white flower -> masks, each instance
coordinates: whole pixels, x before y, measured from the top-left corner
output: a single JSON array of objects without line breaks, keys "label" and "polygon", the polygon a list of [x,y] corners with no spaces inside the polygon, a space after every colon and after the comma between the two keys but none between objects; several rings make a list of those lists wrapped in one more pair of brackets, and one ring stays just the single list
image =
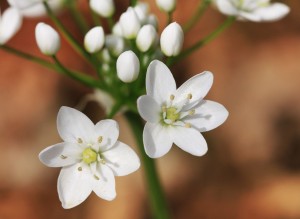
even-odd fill
[{"label": "white flower", "polygon": [[140,31],[141,24],[139,19],[135,11],[132,7],[129,7],[126,12],[123,13],[120,17],[119,22],[122,30],[123,36],[124,38],[129,39],[134,39],[138,33],[139,29]]},{"label": "white flower", "polygon": [[125,47],[125,43],[123,38],[119,36],[111,34],[110,35],[106,35],[105,40],[105,45],[111,54],[117,57],[118,56],[124,51]]},{"label": "white flower", "polygon": [[139,50],[143,52],[145,52],[149,50],[154,44],[157,39],[157,34],[156,30],[151,24],[147,24],[142,27],[139,32],[136,39],[136,44]]},{"label": "white flower", "polygon": [[92,10],[99,15],[106,18],[110,17],[114,14],[115,10],[114,0],[90,0],[89,4]]},{"label": "white flower", "polygon": [[175,10],[176,4],[176,0],[156,0],[156,3],[158,7],[162,10],[166,12],[171,12]]},{"label": "white flower", "polygon": [[103,28],[100,26],[98,26],[93,28],[88,31],[84,38],[84,46],[86,50],[90,53],[95,53],[101,50],[103,46],[105,41],[105,37]]},{"label": "white flower", "polygon": [[118,124],[113,120],[103,120],[94,125],[91,120],[82,113],[74,109],[66,107],[62,107],[58,113],[57,124],[58,131],[64,142],[53,145],[43,150],[39,155],[41,162],[50,167],[62,167],[58,180],[58,194],[63,207],[67,209],[78,205],[84,201],[90,194],[93,191],[100,197],[106,200],[112,200],[116,197],[115,184],[115,180],[114,176],[123,176],[131,173],[137,170],[140,165],[139,159],[133,150],[127,145],[117,140],[119,135],[119,131]]},{"label": "white flower", "polygon": [[170,24],[163,30],[163,31],[161,35],[160,42],[162,52],[167,56],[175,56],[179,54],[181,50],[183,42],[184,36],[183,30],[179,24],[175,22],[174,22]]},{"label": "white flower", "polygon": [[221,13],[231,16],[236,16],[240,20],[247,20],[256,22],[271,21],[275,21],[280,19],[290,12],[289,7],[282,3],[270,3],[270,0],[214,0],[217,6]]},{"label": "white flower", "polygon": [[35,30],[35,36],[37,44],[40,50],[43,54],[48,55],[50,56],[55,55],[60,48],[60,38],[57,32],[50,26],[44,23],[38,23]]},{"label": "white flower", "polygon": [[4,44],[12,38],[20,28],[22,24],[22,17],[18,10],[16,8],[10,7],[7,9],[6,9],[2,15],[0,13],[0,45]]},{"label": "white flower", "polygon": [[138,110],[142,118],[147,121],[143,134],[143,138],[145,150],[148,156],[152,158],[157,158],[163,156],[170,150],[173,143],[174,143],[183,150],[193,155],[198,156],[204,155],[207,151],[207,144],[200,132],[208,131],[217,127],[225,121],[228,115],[227,111],[221,104],[203,99],[211,87],[213,80],[213,75],[209,72],[205,72],[196,75],[188,80],[176,90],[176,84],[171,72],[164,63],[154,60],[148,67],[146,78],[146,85],[147,95],[139,97],[137,102]]},{"label": "white flower", "polygon": [[116,65],[117,72],[118,78],[122,81],[126,83],[128,83],[132,82],[136,80],[139,74],[140,66],[139,60],[135,53],[129,50],[124,52],[118,57]]}]

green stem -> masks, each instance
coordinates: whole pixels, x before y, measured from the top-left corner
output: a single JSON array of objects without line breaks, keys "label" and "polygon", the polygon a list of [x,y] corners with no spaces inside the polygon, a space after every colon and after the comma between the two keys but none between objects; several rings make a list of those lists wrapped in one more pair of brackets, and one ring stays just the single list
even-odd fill
[{"label": "green stem", "polygon": [[65,5],[68,7],[71,14],[74,20],[78,25],[81,31],[81,32],[85,34],[89,29],[88,25],[76,6],[76,2],[74,1],[73,1],[70,3]]},{"label": "green stem", "polygon": [[196,50],[202,47],[213,40],[214,39],[221,33],[226,29],[235,21],[235,17],[230,16],[216,29],[211,33],[203,39],[199,41],[192,46],[183,51],[179,56],[175,57],[168,62],[167,65],[169,66],[183,59],[192,53]]},{"label": "green stem", "polygon": [[130,6],[134,7],[137,3],[137,0],[130,0]]},{"label": "green stem", "polygon": [[160,184],[154,160],[148,157],[144,151],[143,142],[143,130],[144,124],[140,117],[137,113],[129,112],[125,112],[125,116],[129,123],[134,134],[139,148],[141,153],[142,159],[143,164],[146,176],[146,180],[148,184],[149,195],[152,209],[153,213],[153,218],[158,219],[170,219],[169,215],[166,202],[163,193],[162,188]]},{"label": "green stem", "polygon": [[168,12],[167,15],[167,26],[171,23],[173,18],[172,19],[173,15],[173,10],[172,12]]},{"label": "green stem", "polygon": [[67,30],[61,22],[55,15],[49,6],[47,2],[44,1],[43,3],[49,16],[54,23],[57,27],[62,33],[66,39],[73,47],[78,53],[79,54],[90,62],[91,62],[90,57],[90,56],[81,46],[75,39]]},{"label": "green stem", "polygon": [[189,31],[197,22],[203,15],[206,10],[211,3],[211,0],[204,0],[200,1],[198,6],[194,14],[191,19],[187,22],[183,29],[185,33]]}]

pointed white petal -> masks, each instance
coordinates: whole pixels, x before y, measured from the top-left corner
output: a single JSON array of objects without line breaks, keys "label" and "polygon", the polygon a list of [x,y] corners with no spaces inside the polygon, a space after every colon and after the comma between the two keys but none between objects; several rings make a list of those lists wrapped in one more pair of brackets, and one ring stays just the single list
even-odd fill
[{"label": "pointed white petal", "polygon": [[107,150],[113,146],[116,142],[119,136],[119,127],[117,122],[113,120],[109,119],[105,119],[107,120],[102,120],[98,122],[95,126],[95,134],[94,139],[97,141],[101,136],[102,140],[102,141],[99,145],[98,143],[98,148],[94,148],[97,152],[100,148],[102,152]]},{"label": "pointed white petal", "polygon": [[172,74],[166,65],[160,61],[156,60],[155,60],[150,63],[150,64],[147,70],[146,79],[146,86],[147,94],[153,97],[159,105],[163,104],[165,101],[169,99],[170,95],[174,93],[176,89],[176,83],[174,79]]},{"label": "pointed white petal", "polygon": [[115,185],[115,180],[114,175],[111,169],[107,166],[100,163],[97,167],[97,174],[99,175],[93,176],[92,185],[93,191],[101,198],[109,201],[113,200],[116,196]]},{"label": "pointed white petal", "polygon": [[39,158],[42,163],[49,167],[61,167],[69,165],[71,165],[80,161],[80,158],[82,150],[79,146],[73,143],[66,143],[62,142],[64,143],[59,143],[48,147],[41,151],[39,155]]},{"label": "pointed white petal", "polygon": [[135,171],[139,168],[140,164],[140,161],[136,153],[127,145],[121,142],[117,141],[117,143],[109,150],[101,154],[103,155],[106,162],[106,165],[110,167],[112,170],[115,176],[122,176],[127,175]]},{"label": "pointed white petal", "polygon": [[216,0],[216,5],[220,11],[222,13],[226,15],[237,15],[238,13],[236,6],[235,8],[232,2],[228,0]]},{"label": "pointed white petal", "polygon": [[72,208],[82,203],[89,196],[92,191],[92,183],[94,179],[88,166],[78,163],[71,166],[63,167],[58,178],[58,190],[59,198],[62,204],[63,208],[67,209]]},{"label": "pointed white petal", "polygon": [[188,98],[189,95],[192,95],[191,98],[187,104],[191,106],[203,99],[211,88],[213,81],[213,74],[207,71],[200,74],[198,74],[194,76],[188,80],[178,88],[174,95],[175,95],[175,100],[174,98],[173,104],[175,105],[182,102],[183,101]]},{"label": "pointed white petal", "polygon": [[0,21],[0,45],[4,44],[13,37],[20,28],[22,23],[22,17],[20,13],[16,8],[11,7],[7,9],[6,9],[3,14]]},{"label": "pointed white petal", "polygon": [[137,105],[139,113],[144,120],[154,123],[159,122],[161,115],[160,116],[161,110],[161,109],[157,102],[150,96],[148,95],[144,95],[140,97],[139,97],[137,101]]},{"label": "pointed white petal", "polygon": [[261,7],[254,11],[254,13],[260,17],[262,21],[276,21],[282,18],[288,14],[290,10],[290,9],[287,5],[280,3],[274,3],[266,7]]},{"label": "pointed white petal", "polygon": [[203,100],[196,106],[194,115],[185,117],[183,121],[191,124],[191,125],[199,131],[202,132],[211,130],[221,125],[227,118],[229,113],[228,112],[224,106],[218,103],[213,101]]},{"label": "pointed white petal", "polygon": [[242,21],[246,21],[259,22],[261,21],[261,16],[260,16],[257,14],[252,12],[242,11],[239,14],[238,19]]},{"label": "pointed white petal", "polygon": [[169,133],[170,131],[170,136],[175,144],[183,150],[191,154],[196,156],[200,156],[204,155],[207,151],[207,144],[204,138],[199,131],[195,130],[197,129],[181,127],[177,126],[177,127],[170,128]]},{"label": "pointed white petal", "polygon": [[158,158],[163,156],[171,149],[173,141],[171,140],[168,132],[168,128],[163,126],[159,123],[155,123],[157,124],[147,122],[144,128],[143,135],[143,140],[146,154],[150,157],[153,158]]},{"label": "pointed white petal", "polygon": [[57,119],[57,127],[59,134],[64,141],[68,142],[72,142],[74,143],[78,141],[78,138],[80,138],[85,142],[89,142],[94,136],[93,137],[94,131],[94,125],[92,121],[85,115],[81,112],[75,109],[68,107],[64,106],[60,108]]}]

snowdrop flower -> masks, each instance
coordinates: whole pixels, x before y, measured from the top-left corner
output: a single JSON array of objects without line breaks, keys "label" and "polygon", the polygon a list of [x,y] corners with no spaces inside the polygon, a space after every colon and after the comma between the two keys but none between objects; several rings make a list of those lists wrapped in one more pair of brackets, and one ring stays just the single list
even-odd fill
[{"label": "snowdrop flower", "polygon": [[106,18],[110,17],[114,14],[115,10],[114,0],[90,0],[89,4],[92,10],[99,15]]},{"label": "snowdrop flower", "polygon": [[101,50],[103,46],[105,41],[105,37],[103,28],[101,26],[97,26],[88,31],[84,38],[84,46],[86,50],[90,53],[95,53]]},{"label": "snowdrop flower", "polygon": [[200,132],[208,131],[217,127],[225,121],[228,115],[227,111],[221,104],[211,101],[203,99],[208,92],[212,85],[213,79],[212,73],[208,72],[204,72],[196,75],[188,80],[176,90],[176,84],[171,72],[164,63],[154,60],[150,64],[147,70],[146,81],[146,85],[147,95],[139,97],[137,102],[138,110],[142,118],[147,121],[143,133],[143,138],[145,150],[148,156],[152,158],[157,158],[163,156],[170,150],[173,143],[174,143],[183,150],[195,156],[203,156],[207,151],[207,144]]},{"label": "snowdrop flower", "polygon": [[156,0],[156,3],[159,8],[163,11],[167,12],[171,12],[175,10],[176,4],[176,0]]},{"label": "snowdrop flower", "polygon": [[68,209],[76,206],[83,202],[90,194],[93,191],[100,197],[106,200],[112,200],[116,197],[115,184],[115,180],[114,176],[123,176],[131,173],[137,170],[140,165],[139,159],[133,150],[127,145],[117,140],[119,135],[119,131],[118,124],[113,120],[103,120],[94,125],[91,120],[79,111],[68,107],[62,107],[58,113],[57,124],[58,131],[64,142],[53,145],[43,150],[39,155],[41,162],[50,167],[62,167],[58,180],[58,190],[59,198],[64,208]]},{"label": "snowdrop flower", "polygon": [[50,26],[44,23],[40,23],[36,26],[35,31],[35,36],[37,44],[41,52],[46,55],[50,56],[55,55],[60,48],[60,38],[57,32]]},{"label": "snowdrop flower", "polygon": [[112,35],[107,35],[105,39],[105,45],[112,55],[117,57],[118,56],[124,51],[125,47],[125,43],[123,38],[119,36],[111,34]]},{"label": "snowdrop flower", "polygon": [[22,17],[18,10],[16,8],[10,7],[6,9],[2,15],[0,13],[0,45],[4,44],[12,38],[20,28],[22,24]]},{"label": "snowdrop flower", "polygon": [[145,52],[149,50],[154,44],[157,39],[157,34],[156,30],[152,25],[148,24],[149,25],[144,25],[140,30],[137,36],[136,40],[136,44],[139,50],[143,52]]},{"label": "snowdrop flower", "polygon": [[128,83],[132,82],[136,80],[139,74],[140,66],[139,60],[135,53],[131,51],[125,51],[118,57],[116,65],[117,73],[118,76],[120,80],[126,83]]},{"label": "snowdrop flower", "polygon": [[184,36],[183,30],[179,24],[175,22],[174,22],[170,24],[163,30],[163,31],[161,35],[160,42],[162,52],[167,56],[175,56],[179,54],[181,50],[183,42]]},{"label": "snowdrop flower", "polygon": [[132,7],[129,7],[126,12],[123,13],[120,17],[119,21],[122,31],[124,38],[129,39],[134,39],[137,35],[141,27],[141,24],[139,19],[135,11]]},{"label": "snowdrop flower", "polygon": [[290,11],[289,7],[282,3],[270,3],[270,0],[214,0],[218,8],[223,14],[231,16],[236,16],[240,20],[247,20],[256,22],[271,21],[275,21],[280,19],[286,15]]}]

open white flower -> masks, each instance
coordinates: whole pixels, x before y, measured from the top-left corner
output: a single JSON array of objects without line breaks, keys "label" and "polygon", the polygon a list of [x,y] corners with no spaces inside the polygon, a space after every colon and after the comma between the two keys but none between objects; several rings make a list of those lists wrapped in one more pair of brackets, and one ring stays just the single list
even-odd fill
[{"label": "open white flower", "polygon": [[131,173],[138,169],[140,165],[139,158],[129,146],[117,140],[119,135],[119,131],[118,124],[113,120],[103,120],[94,125],[91,120],[79,111],[68,107],[62,107],[58,113],[57,124],[58,131],[64,142],[53,145],[43,150],[39,155],[41,162],[50,167],[62,167],[58,180],[58,194],[63,207],[67,209],[77,206],[85,200],[89,195],[93,191],[100,197],[106,200],[112,200],[116,197],[115,184],[115,180],[114,176],[123,176]]},{"label": "open white flower", "polygon": [[282,3],[271,3],[270,0],[214,0],[217,6],[221,13],[231,16],[236,16],[240,20],[247,20],[256,22],[271,21],[275,21],[280,19],[290,12],[290,10],[288,6]]},{"label": "open white flower", "polygon": [[148,156],[152,158],[157,158],[163,156],[170,150],[173,143],[174,143],[183,150],[195,156],[203,156],[207,151],[207,143],[200,132],[208,131],[217,127],[225,121],[228,115],[228,111],[221,104],[203,99],[211,87],[213,82],[213,76],[211,72],[205,72],[196,75],[188,80],[176,90],[176,83],[171,72],[164,63],[154,60],[150,64],[147,70],[146,81],[146,85],[147,95],[139,97],[137,103],[139,112],[142,118],[147,121],[143,134],[143,138],[145,150]]}]

